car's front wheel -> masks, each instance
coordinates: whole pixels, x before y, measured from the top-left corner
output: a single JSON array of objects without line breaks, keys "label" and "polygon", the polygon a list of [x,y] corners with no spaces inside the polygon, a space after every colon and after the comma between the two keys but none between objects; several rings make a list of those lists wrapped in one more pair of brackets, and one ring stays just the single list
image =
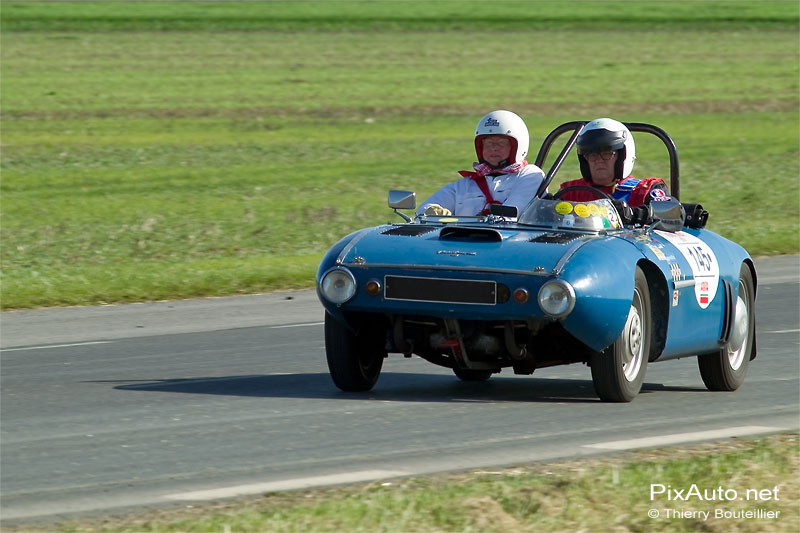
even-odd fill
[{"label": "car's front wheel", "polygon": [[381,372],[383,360],[386,356],[385,338],[379,328],[363,327],[357,332],[352,331],[336,320],[326,311],[325,318],[325,334],[326,356],[330,374],[335,385],[341,390],[351,392],[361,392],[370,390],[376,382]]},{"label": "car's front wheel", "polygon": [[623,331],[614,343],[602,352],[591,355],[591,369],[593,382],[596,393],[602,400],[612,402],[629,402],[640,392],[644,379],[649,353],[651,337],[651,308],[647,280],[642,270],[637,266],[635,274],[635,285],[633,299]]},{"label": "car's front wheel", "polygon": [[748,266],[743,264],[740,271],[739,288],[735,308],[732,330],[728,343],[717,352],[698,356],[698,364],[702,379],[708,389],[712,391],[735,391],[743,382],[747,371],[754,346],[755,318],[754,308],[755,294],[752,274]]}]

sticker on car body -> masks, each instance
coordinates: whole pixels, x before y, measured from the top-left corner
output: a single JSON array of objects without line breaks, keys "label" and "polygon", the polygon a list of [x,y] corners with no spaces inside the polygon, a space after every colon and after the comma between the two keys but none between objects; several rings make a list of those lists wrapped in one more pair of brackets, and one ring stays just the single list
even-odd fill
[{"label": "sticker on car body", "polygon": [[657,258],[663,261],[664,261],[668,260],[666,256],[661,249],[654,245],[650,243],[645,244],[653,253]]},{"label": "sticker on car body", "polygon": [[694,280],[695,297],[701,309],[706,309],[713,300],[716,293],[719,281],[719,266],[713,250],[704,242],[691,234],[681,231],[673,233],[655,230],[656,233],[675,246],[687,261],[692,271]]}]

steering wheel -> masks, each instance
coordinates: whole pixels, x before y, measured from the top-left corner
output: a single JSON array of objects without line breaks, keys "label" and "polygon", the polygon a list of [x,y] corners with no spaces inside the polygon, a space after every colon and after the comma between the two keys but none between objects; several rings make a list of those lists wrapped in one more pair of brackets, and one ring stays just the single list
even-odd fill
[{"label": "steering wheel", "polygon": [[572,185],[559,190],[553,196],[554,200],[560,199],[565,193],[574,191],[581,190],[594,193],[598,198],[604,198],[614,202],[615,199],[610,195],[599,189],[586,185]]}]

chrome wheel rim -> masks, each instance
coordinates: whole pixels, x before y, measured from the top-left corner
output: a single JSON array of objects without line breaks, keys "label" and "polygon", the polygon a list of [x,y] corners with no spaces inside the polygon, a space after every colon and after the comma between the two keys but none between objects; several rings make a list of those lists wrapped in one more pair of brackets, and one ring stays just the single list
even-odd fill
[{"label": "chrome wheel rim", "polygon": [[727,348],[727,354],[730,367],[734,370],[738,370],[744,362],[744,357],[747,352],[749,335],[749,314],[747,289],[744,284],[740,282],[733,323],[733,330]]},{"label": "chrome wheel rim", "polygon": [[645,329],[641,312],[642,304],[641,294],[636,290],[634,296],[634,300],[627,319],[622,338],[623,344],[622,348],[623,356],[622,370],[626,380],[630,382],[634,381],[640,372],[644,356],[643,351],[644,341],[643,336]]}]

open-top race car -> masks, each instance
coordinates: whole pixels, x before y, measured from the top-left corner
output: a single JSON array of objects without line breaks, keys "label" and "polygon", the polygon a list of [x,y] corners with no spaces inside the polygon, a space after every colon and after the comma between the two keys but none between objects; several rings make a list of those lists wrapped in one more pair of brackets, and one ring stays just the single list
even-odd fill
[{"label": "open-top race car", "polygon": [[630,401],[640,392],[648,363],[697,355],[702,380],[710,390],[731,391],[739,387],[756,352],[755,319],[756,272],[749,254],[740,246],[704,228],[708,214],[697,204],[680,204],[678,156],[673,141],[662,129],[643,123],[626,123],[631,131],[653,134],[665,143],[670,158],[670,202],[652,202],[636,213],[598,190],[596,201],[571,202],[545,192],[587,122],[579,121],[562,124],[546,137],[535,161],[541,168],[556,138],[570,134],[535,198],[519,214],[514,207],[494,206],[489,216],[418,216],[413,220],[398,210],[416,208],[414,192],[389,191],[389,205],[405,222],[361,229],[338,241],[323,258],[317,274],[317,291],[325,310],[325,341],[328,366],[335,385],[345,391],[369,391],[375,384],[388,353],[413,354],[452,370],[461,380],[482,381],[508,367],[516,374],[530,374],[537,368],[574,363],[588,364],[597,395],[605,401]]}]

